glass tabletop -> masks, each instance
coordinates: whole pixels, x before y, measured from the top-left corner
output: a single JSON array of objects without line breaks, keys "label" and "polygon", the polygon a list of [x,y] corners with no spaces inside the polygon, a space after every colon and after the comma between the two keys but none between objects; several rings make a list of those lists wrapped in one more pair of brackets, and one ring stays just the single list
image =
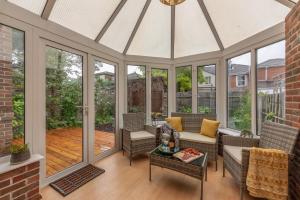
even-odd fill
[{"label": "glass tabletop", "polygon": [[[159,156],[169,159],[184,162],[179,159],[170,155],[164,153],[159,150],[159,147],[156,147],[150,154],[150,155]],[[202,152],[204,155],[197,159],[191,162],[185,164],[189,164],[199,166],[203,166],[207,159],[207,153],[204,153]]]}]

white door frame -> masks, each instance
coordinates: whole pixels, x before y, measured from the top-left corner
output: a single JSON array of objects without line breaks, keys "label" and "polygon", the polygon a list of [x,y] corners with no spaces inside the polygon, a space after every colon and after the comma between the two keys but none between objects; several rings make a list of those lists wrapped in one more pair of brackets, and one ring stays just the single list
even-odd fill
[{"label": "white door frame", "polygon": [[83,110],[83,148],[83,158],[82,162],[76,164],[68,168],[49,177],[46,176],[46,116],[46,90],[45,92],[46,84],[46,69],[45,65],[46,57],[45,55],[47,46],[53,47],[55,48],[82,56],[83,84],[83,106],[88,106],[87,97],[87,74],[88,70],[87,59],[87,54],[72,48],[67,47],[45,39],[40,39],[39,50],[39,64],[36,70],[39,70],[35,73],[40,75],[36,80],[35,89],[37,89],[39,95],[38,99],[39,99],[38,111],[40,112],[40,116],[44,116],[37,122],[40,126],[40,130],[42,130],[38,137],[39,144],[39,152],[43,155],[45,159],[41,161],[40,173],[41,177],[41,185],[44,186],[52,182],[53,181],[87,165],[88,161],[87,151],[88,145],[87,129],[88,125],[88,117]]}]

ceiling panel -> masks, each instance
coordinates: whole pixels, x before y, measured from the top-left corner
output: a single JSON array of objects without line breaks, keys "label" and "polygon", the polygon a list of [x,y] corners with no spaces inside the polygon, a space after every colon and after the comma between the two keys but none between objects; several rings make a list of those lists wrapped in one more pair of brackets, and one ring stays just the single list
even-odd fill
[{"label": "ceiling panel", "polygon": [[45,4],[46,4],[46,0],[7,0],[10,2],[17,5],[34,13],[40,15],[42,14]]},{"label": "ceiling panel", "polygon": [[97,36],[116,8],[121,0],[89,0],[85,1],[79,0],[57,0],[51,13],[49,20],[59,24],[94,40]]},{"label": "ceiling panel", "polygon": [[225,48],[230,46],[277,24],[284,21],[285,17],[288,13],[290,9],[274,0],[231,0],[222,1],[218,0],[204,0],[206,6],[214,23],[222,41]]},{"label": "ceiling panel", "polygon": [[167,6],[163,4],[158,0],[152,0],[151,4],[150,4],[148,9],[132,42],[127,53],[131,55],[137,55],[159,57],[170,58],[171,38],[171,7]]},{"label": "ceiling panel", "polygon": [[102,38],[101,37],[100,43],[120,52],[124,52],[123,51],[132,32],[140,14],[145,4],[146,0],[127,0],[127,2],[126,3]]},{"label": "ceiling panel", "polygon": [[176,6],[175,23],[175,57],[180,57],[197,54],[219,50],[220,50],[211,30],[201,9],[197,1],[198,0],[194,0],[190,1],[187,1],[183,3]]}]

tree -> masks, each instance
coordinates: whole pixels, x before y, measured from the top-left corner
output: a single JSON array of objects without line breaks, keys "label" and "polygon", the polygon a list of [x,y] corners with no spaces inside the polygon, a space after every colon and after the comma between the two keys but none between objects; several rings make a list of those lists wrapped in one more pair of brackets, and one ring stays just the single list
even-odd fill
[{"label": "tree", "polygon": [[233,117],[234,123],[236,128],[240,130],[246,130],[251,131],[251,96],[249,91],[247,91],[242,95],[239,106],[234,110]]},{"label": "tree", "polygon": [[191,91],[192,87],[192,72],[190,67],[180,67],[176,69],[176,76],[177,92],[184,92]]}]

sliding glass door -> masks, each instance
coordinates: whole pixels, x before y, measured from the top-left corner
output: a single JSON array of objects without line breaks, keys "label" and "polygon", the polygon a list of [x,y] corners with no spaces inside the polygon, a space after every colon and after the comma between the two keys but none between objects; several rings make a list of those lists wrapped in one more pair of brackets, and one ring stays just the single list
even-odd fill
[{"label": "sliding glass door", "polygon": [[87,115],[85,84],[84,67],[83,56],[69,49],[61,48],[58,46],[54,45],[54,47],[46,45],[45,55],[46,65],[46,72],[45,76],[46,80],[46,131],[45,137],[46,159],[46,178],[65,171],[80,163],[83,163],[85,159],[85,127]]}]

